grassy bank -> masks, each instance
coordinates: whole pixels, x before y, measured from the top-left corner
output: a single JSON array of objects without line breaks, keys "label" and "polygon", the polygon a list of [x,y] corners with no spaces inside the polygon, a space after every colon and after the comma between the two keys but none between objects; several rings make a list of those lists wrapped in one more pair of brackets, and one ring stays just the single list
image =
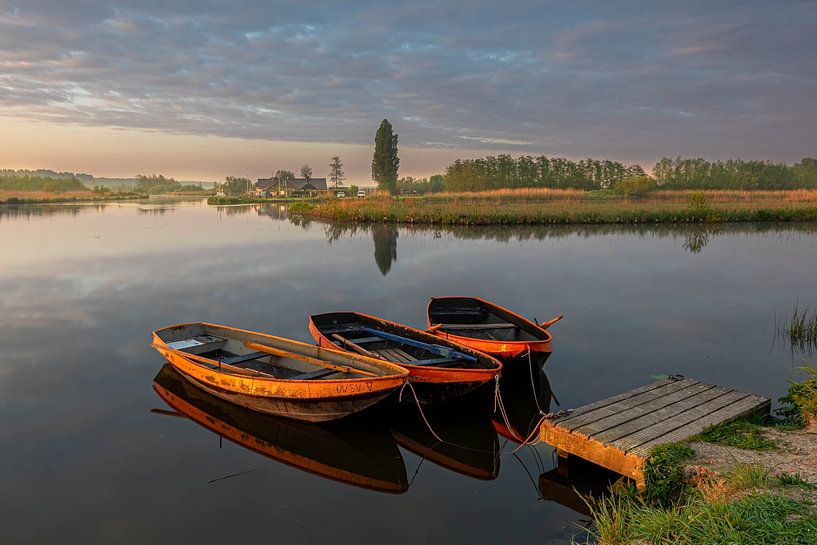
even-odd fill
[{"label": "grassy bank", "polygon": [[813,433],[814,416],[817,411],[817,371],[808,367],[801,382],[793,382],[776,417],[771,422],[741,421],[710,428],[687,444],[662,445],[653,450],[645,466],[646,488],[641,493],[628,484],[616,483],[609,497],[596,500],[588,499],[594,524],[590,539],[602,545],[668,544],[798,544],[817,543],[817,434]]},{"label": "grassy bank", "polygon": [[103,194],[86,191],[60,193],[56,193],[33,191],[0,191],[0,204],[12,205],[21,204],[77,203],[84,202],[103,202],[132,200],[148,198],[148,194],[125,192],[127,193],[109,193]]},{"label": "grassy bank", "polygon": [[443,193],[418,197],[397,198],[380,196],[363,199],[336,199],[316,201],[298,212],[306,216],[338,221],[381,222],[454,225],[504,224],[683,223],[817,221],[817,190],[779,191],[653,191],[642,197],[627,197],[608,191],[551,190],[545,189],[520,189],[516,190],[500,190],[476,193]]}]

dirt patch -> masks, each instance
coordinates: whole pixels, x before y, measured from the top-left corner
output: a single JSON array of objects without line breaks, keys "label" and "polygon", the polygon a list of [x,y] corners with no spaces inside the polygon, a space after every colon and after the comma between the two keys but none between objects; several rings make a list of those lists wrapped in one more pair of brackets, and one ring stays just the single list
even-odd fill
[{"label": "dirt patch", "polygon": [[799,475],[805,481],[817,485],[817,433],[804,430],[796,431],[781,431],[771,428],[762,428],[763,435],[778,444],[779,448],[773,450],[759,451],[744,450],[710,443],[696,442],[690,445],[696,452],[695,458],[688,462],[694,476],[695,468],[707,470],[724,471],[737,464],[759,465],[768,470],[775,476],[782,474]]}]

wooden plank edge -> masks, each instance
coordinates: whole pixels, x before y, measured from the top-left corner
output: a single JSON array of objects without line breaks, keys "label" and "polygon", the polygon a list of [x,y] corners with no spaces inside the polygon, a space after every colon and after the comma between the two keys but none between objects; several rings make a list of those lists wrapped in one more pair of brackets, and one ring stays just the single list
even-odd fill
[{"label": "wooden plank edge", "polygon": [[566,431],[556,426],[551,422],[544,420],[540,428],[540,440],[552,446],[562,453],[574,455],[625,476],[634,479],[639,488],[643,488],[644,484],[643,464],[645,460],[641,457],[604,444],[580,433]]}]

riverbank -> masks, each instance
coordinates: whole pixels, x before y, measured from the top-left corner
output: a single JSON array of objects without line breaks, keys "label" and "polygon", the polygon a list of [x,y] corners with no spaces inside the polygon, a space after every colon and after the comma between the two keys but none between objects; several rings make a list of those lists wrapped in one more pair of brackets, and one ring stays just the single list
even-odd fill
[{"label": "riverbank", "polygon": [[648,543],[685,544],[711,543],[772,544],[817,543],[817,428],[813,416],[813,408],[817,400],[817,373],[807,369],[807,380],[792,385],[776,418],[768,426],[752,421],[740,421],[712,427],[688,442],[663,445],[653,450],[645,466],[646,488],[640,492],[624,482],[616,482],[607,498],[587,500],[595,526],[590,536],[600,545],[620,545]]},{"label": "riverbank", "polygon": [[58,194],[43,192],[0,191],[0,205],[41,204],[78,203],[87,203],[121,201],[144,199],[149,198],[149,195],[140,193],[131,193],[101,194],[88,191],[74,192],[69,192]]},{"label": "riverbank", "polygon": [[470,193],[445,193],[416,197],[399,197],[377,196],[364,199],[329,199],[305,203],[297,212],[305,217],[318,218],[342,222],[371,222],[454,225],[525,224],[680,223],[763,222],[817,221],[817,190],[784,191],[654,191],[640,197],[627,197],[608,191],[549,190],[545,189],[520,189]]},{"label": "riverbank", "polygon": [[237,205],[256,204],[279,203],[292,204],[297,203],[315,203],[320,202],[318,198],[307,197],[287,198],[244,197],[222,197],[212,196],[207,199],[208,205]]}]

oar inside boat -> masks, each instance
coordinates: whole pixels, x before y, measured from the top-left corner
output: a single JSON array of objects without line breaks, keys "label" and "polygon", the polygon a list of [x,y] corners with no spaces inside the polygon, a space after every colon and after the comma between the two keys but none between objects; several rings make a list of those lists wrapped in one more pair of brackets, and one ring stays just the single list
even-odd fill
[{"label": "oar inside boat", "polygon": [[354,312],[335,312],[310,316],[309,329],[320,347],[341,348],[363,354],[368,353],[409,369],[409,378],[421,403],[430,403],[452,399],[473,391],[498,376],[503,365],[494,358],[455,343],[407,326],[376,317]]},{"label": "oar inside boat", "polygon": [[431,344],[415,340],[378,330],[366,327],[364,331],[372,335],[396,342],[400,344],[417,347],[433,353],[437,354],[446,358],[452,358],[470,361],[477,361],[477,358],[451,348],[442,346],[438,344]]},{"label": "oar inside boat", "polygon": [[206,323],[191,323],[155,330],[153,346],[179,371],[196,386],[223,399],[256,411],[312,422],[328,421],[348,416],[380,401],[405,383],[408,371],[389,362],[329,349],[325,349],[279,337]]}]

